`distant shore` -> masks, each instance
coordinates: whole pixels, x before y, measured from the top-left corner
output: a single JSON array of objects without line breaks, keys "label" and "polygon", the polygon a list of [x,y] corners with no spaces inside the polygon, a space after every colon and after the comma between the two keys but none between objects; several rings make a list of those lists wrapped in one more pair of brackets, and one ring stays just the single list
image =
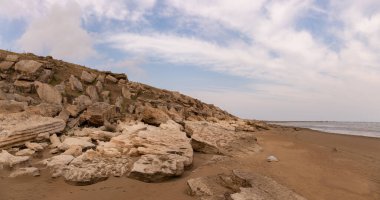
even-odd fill
[{"label": "distant shore", "polygon": [[[0,176],[0,199],[35,200],[58,200],[71,199],[94,200],[111,199],[115,200],[130,199],[195,199],[187,194],[186,180],[192,178],[230,172],[233,169],[240,169],[262,174],[271,178],[293,190],[308,199],[317,199],[334,200],[338,199],[353,200],[369,200],[380,199],[380,138],[375,138],[327,133],[306,129],[277,126],[271,130],[256,132],[257,142],[263,148],[259,153],[251,154],[240,157],[232,157],[213,162],[209,162],[213,156],[199,153],[195,154],[193,167],[180,177],[163,183],[146,183],[126,178],[111,178],[93,185],[85,186],[74,186],[67,184],[61,179],[51,179],[46,172],[40,177],[21,177],[13,179],[7,178],[4,174]],[[267,162],[266,158],[271,154],[278,158],[280,162]]]}]

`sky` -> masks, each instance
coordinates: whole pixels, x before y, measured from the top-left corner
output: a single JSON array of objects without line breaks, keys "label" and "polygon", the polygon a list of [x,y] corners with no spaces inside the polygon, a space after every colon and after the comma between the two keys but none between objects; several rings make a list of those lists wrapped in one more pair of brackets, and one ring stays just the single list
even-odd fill
[{"label": "sky", "polygon": [[380,0],[374,0],[214,0],[64,0],[0,0],[0,48],[18,52],[31,52],[38,55],[50,55],[56,58],[102,70],[126,73],[130,80],[144,83],[161,88],[178,91],[215,105],[242,118],[266,120],[323,120],[346,121],[380,121]]}]

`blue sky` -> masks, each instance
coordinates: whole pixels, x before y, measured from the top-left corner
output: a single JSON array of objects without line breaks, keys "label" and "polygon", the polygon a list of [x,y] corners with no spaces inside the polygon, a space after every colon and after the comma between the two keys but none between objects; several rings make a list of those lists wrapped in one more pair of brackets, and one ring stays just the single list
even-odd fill
[{"label": "blue sky", "polygon": [[344,0],[340,1],[320,0],[234,0],[191,0],[187,1],[173,0],[71,0],[64,1],[54,0],[24,0],[14,1],[0,0],[0,48],[20,52],[31,52],[41,55],[51,55],[56,58],[100,69],[126,73],[131,80],[145,83],[158,87],[178,91],[216,105],[240,117],[270,120],[328,120],[351,121],[380,121],[380,2],[376,0]]}]

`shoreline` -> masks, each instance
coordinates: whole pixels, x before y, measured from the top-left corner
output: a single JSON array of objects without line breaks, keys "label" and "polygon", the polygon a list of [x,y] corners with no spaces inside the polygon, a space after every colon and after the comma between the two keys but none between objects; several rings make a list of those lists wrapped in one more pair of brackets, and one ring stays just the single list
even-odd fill
[{"label": "shoreline", "polygon": [[[33,200],[40,200],[49,199],[54,200],[75,199],[92,200],[111,199],[115,200],[128,199],[197,199],[188,195],[186,181],[192,178],[216,175],[222,173],[228,173],[234,169],[239,169],[259,173],[271,178],[308,199],[322,199],[331,200],[340,199],[365,200],[380,199],[380,138],[333,134],[302,128],[296,130],[289,127],[279,126],[270,130],[255,132],[258,144],[263,148],[257,153],[236,156],[213,161],[214,155],[195,153],[194,158],[194,165],[181,176],[161,183],[146,183],[124,177],[116,178],[112,177],[107,180],[88,186],[73,186],[66,183],[61,179],[51,179],[44,171],[40,177],[20,177],[12,179],[0,175],[0,196],[7,200],[12,199],[20,200],[24,199]],[[279,162],[267,162],[266,158],[271,154],[278,158]]]}]

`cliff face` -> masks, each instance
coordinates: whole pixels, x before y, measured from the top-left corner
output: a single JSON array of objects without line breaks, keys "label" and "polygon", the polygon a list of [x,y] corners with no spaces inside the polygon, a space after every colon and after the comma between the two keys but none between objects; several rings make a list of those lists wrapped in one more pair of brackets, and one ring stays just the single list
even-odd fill
[{"label": "cliff face", "polygon": [[[242,152],[247,153],[257,151],[256,140],[252,133],[267,128],[265,124],[255,121],[242,120],[214,106],[175,92],[159,89],[139,83],[129,81],[126,75],[100,71],[46,57],[41,57],[30,54],[19,54],[0,50],[0,150],[0,169],[8,167],[14,170],[13,174],[38,174],[39,170],[48,169],[53,177],[63,176],[66,181],[78,184],[90,184],[114,176],[126,176],[144,181],[151,182],[163,181],[171,177],[179,176],[192,164],[194,151],[212,154],[234,155]],[[36,163],[35,159],[42,156],[46,159]],[[33,166],[28,168],[19,168],[23,165]]]}]

